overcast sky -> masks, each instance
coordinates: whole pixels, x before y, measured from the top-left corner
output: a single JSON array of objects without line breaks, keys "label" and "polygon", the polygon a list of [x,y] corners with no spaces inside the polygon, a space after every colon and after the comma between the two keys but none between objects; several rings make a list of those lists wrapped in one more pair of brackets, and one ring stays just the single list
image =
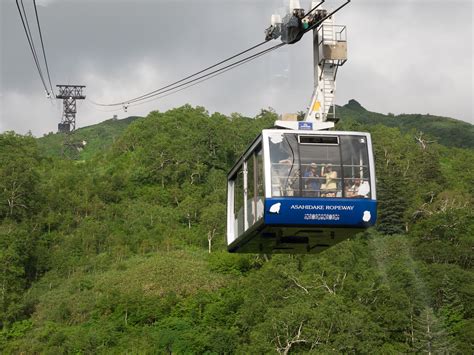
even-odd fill
[{"label": "overcast sky", "polygon": [[[92,102],[108,103],[127,100],[170,83],[262,41],[272,13],[282,10],[289,2],[281,0],[169,0],[37,0],[44,42],[53,84],[84,84],[87,99],[78,104],[77,126],[81,127],[100,122],[117,114],[119,118],[135,115],[146,115],[152,110],[162,111],[188,103],[203,106],[211,112],[240,113],[254,117],[261,108],[273,107],[280,113],[306,110],[313,90],[312,45],[310,35],[293,45],[284,47],[243,66],[181,92],[147,104],[113,112],[95,106]],[[387,1],[354,0],[336,16],[336,23],[348,25],[349,61],[338,71],[336,103],[342,105],[353,97],[369,110],[385,113],[426,113],[451,117],[473,123],[473,5],[471,0],[409,0]],[[14,0],[0,0],[0,84],[0,131],[13,130],[19,133],[30,131],[37,136],[56,130],[62,111],[61,102],[47,100],[28,45]],[[24,0],[33,32],[37,33],[32,0]],[[327,0],[324,7],[331,9],[339,5],[341,1]],[[310,1],[301,0],[302,7],[309,8]],[[35,36],[38,52],[40,48],[39,39]]]}]

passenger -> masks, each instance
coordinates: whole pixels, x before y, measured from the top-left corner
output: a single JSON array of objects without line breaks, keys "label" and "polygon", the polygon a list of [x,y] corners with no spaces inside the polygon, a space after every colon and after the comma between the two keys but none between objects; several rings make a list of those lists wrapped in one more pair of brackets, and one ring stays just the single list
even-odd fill
[{"label": "passenger", "polygon": [[332,170],[332,164],[328,164],[325,166],[323,166],[321,174],[325,179],[325,184],[322,184],[321,187],[322,193],[324,190],[324,196],[327,197],[334,197],[336,196],[337,184],[337,172]]},{"label": "passenger", "polygon": [[345,191],[344,197],[350,198],[351,196],[352,198],[353,192],[354,180],[345,179],[347,180],[345,180],[344,193]]},{"label": "passenger", "polygon": [[369,181],[362,181],[361,183],[361,179],[357,178],[356,178],[353,185],[351,186],[349,190],[349,194],[346,194],[347,197],[356,198],[368,198],[368,196],[370,192],[370,186],[368,182]]},{"label": "passenger", "polygon": [[304,195],[310,197],[319,197],[319,193],[321,185],[320,181],[320,177],[317,172],[317,164],[311,162],[310,169],[306,171],[304,175],[305,179],[305,183],[304,185],[306,190]]},{"label": "passenger", "polygon": [[346,193],[346,197],[347,197],[351,198],[356,196],[357,195],[357,191],[360,185],[360,179],[357,178],[352,180],[352,185],[349,186],[349,183],[347,186]]},{"label": "passenger", "polygon": [[370,186],[368,181],[364,180],[360,183],[359,189],[358,187],[357,191],[357,195],[354,197],[363,198],[368,198],[369,196],[370,190]]}]

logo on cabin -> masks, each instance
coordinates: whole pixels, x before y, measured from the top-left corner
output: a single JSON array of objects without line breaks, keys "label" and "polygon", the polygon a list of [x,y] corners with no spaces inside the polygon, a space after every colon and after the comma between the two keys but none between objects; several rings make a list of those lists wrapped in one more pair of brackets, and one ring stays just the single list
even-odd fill
[{"label": "logo on cabin", "polygon": [[280,213],[281,203],[279,202],[280,203],[276,203],[271,206],[269,210],[269,213],[274,214],[278,214]]},{"label": "logo on cabin", "polygon": [[298,122],[298,129],[301,130],[312,130],[313,128],[312,122]]},{"label": "logo on cabin", "polygon": [[369,222],[371,218],[371,214],[370,211],[364,211],[363,217],[362,218],[364,222]]}]

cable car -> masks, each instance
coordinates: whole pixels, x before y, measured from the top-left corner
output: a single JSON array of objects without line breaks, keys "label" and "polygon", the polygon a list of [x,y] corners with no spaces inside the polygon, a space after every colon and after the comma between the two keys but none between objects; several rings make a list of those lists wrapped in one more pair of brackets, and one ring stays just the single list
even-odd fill
[{"label": "cable car", "polygon": [[228,251],[244,253],[317,253],[373,225],[376,220],[376,189],[371,137],[369,133],[359,132],[329,131],[335,127],[335,79],[338,70],[347,60],[346,26],[334,25],[334,13],[348,4],[349,0],[331,12],[318,8],[323,2],[312,1],[311,8],[306,14],[297,1],[290,1],[289,13],[282,22],[278,16],[272,15],[272,24],[266,34],[267,38],[281,38],[284,43],[293,43],[283,33],[293,33],[289,21],[293,17],[312,23],[307,30],[299,31],[294,40],[298,41],[308,30],[313,30],[314,90],[309,108],[303,121],[297,121],[296,115],[275,122],[276,129],[263,130],[228,174],[227,237]]},{"label": "cable car", "polygon": [[373,225],[376,219],[376,194],[374,164],[370,134],[361,132],[323,131],[268,129],[260,134],[231,170],[228,177],[227,243],[229,252],[252,253],[317,253]]}]

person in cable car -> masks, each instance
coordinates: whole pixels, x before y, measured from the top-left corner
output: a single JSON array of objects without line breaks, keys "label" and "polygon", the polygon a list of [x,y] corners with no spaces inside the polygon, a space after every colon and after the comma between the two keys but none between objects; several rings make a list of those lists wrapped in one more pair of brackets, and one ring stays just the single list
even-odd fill
[{"label": "person in cable car", "polygon": [[363,198],[367,198],[369,197],[370,189],[369,181],[365,180],[360,184],[359,190],[358,188],[358,193],[357,197]]},{"label": "person in cable car", "polygon": [[360,177],[355,179],[354,180],[354,184],[348,189],[346,193],[346,197],[353,198],[368,198],[369,196],[370,190],[370,186],[368,182],[369,181],[361,181]]},{"label": "person in cable car", "polygon": [[351,198],[355,196],[356,196],[356,192],[358,188],[360,185],[360,180],[358,179],[353,179],[351,184],[348,182],[351,180],[347,180],[347,184],[345,188],[345,195],[347,198]]},{"label": "person in cable car", "polygon": [[338,178],[337,172],[333,170],[332,165],[333,164],[328,164],[325,166],[323,166],[321,175],[325,178],[325,183],[321,185],[321,190],[325,191],[324,192],[323,196],[326,197],[336,197],[337,187],[337,176]]},{"label": "person in cable car", "polygon": [[310,168],[310,169],[305,172],[303,178],[304,176],[305,184],[304,182],[305,190],[305,194],[303,194],[307,197],[319,197],[319,192],[321,185],[320,181],[320,177],[317,172],[317,164],[315,163],[311,163]]}]

